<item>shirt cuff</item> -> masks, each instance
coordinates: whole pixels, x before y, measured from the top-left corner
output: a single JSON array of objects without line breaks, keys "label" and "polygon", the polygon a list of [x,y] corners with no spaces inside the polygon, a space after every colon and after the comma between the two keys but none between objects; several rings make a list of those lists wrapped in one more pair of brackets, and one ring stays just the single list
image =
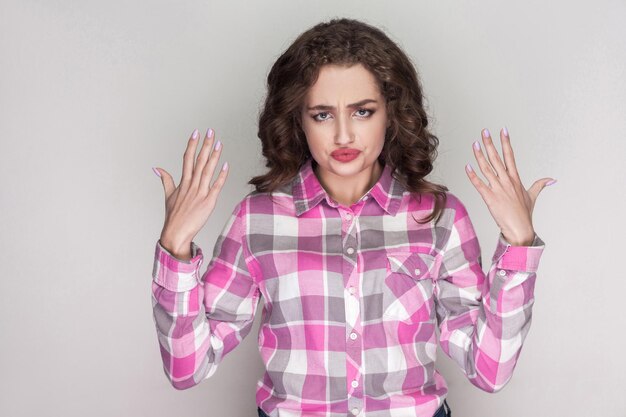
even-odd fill
[{"label": "shirt cuff", "polygon": [[152,277],[154,281],[159,285],[169,290],[177,292],[189,291],[195,287],[200,281],[199,272],[203,259],[202,250],[192,241],[191,248],[192,258],[188,260],[182,260],[175,257],[161,245],[160,240],[156,243]]},{"label": "shirt cuff", "polygon": [[540,258],[545,247],[545,243],[536,233],[532,245],[526,246],[514,246],[509,243],[500,232],[496,248],[492,260],[496,265],[497,268],[519,271],[536,272],[538,268]]}]

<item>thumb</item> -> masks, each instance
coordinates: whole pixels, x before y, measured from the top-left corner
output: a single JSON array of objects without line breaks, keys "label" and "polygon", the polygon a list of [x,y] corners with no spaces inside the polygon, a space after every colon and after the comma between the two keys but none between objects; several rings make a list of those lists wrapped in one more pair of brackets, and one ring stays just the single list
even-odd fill
[{"label": "thumb", "polygon": [[173,193],[176,188],[172,176],[168,172],[160,168],[153,168],[153,172],[161,178],[163,187],[165,192],[165,198],[167,199]]},{"label": "thumb", "polygon": [[543,178],[536,181],[533,184],[528,191],[531,198],[534,202],[539,194],[546,186],[554,184],[557,181],[551,178]]}]

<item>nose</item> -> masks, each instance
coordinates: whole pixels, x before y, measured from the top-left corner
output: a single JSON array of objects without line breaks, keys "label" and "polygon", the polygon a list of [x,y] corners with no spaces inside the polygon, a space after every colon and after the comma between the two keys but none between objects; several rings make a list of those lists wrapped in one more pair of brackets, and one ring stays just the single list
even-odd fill
[{"label": "nose", "polygon": [[354,142],[354,134],[350,118],[350,115],[346,116],[338,117],[338,122],[334,125],[336,126],[335,139],[334,141],[336,145],[343,146]]}]

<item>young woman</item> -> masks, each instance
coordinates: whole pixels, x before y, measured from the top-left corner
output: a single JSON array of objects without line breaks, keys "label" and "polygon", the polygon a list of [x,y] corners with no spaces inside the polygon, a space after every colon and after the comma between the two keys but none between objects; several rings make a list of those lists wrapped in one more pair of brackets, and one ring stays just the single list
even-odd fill
[{"label": "young woman", "polygon": [[258,129],[268,172],[249,181],[257,188],[237,204],[216,242],[208,269],[201,275],[202,251],[193,241],[214,208],[229,171],[226,162],[211,185],[222,147],[209,128],[197,157],[198,129],[194,131],[185,149],[182,179],[177,188],[168,172],[158,168],[166,194],[166,220],[155,250],[152,291],[155,323],[166,376],[176,389],[187,389],[212,376],[226,356],[250,333],[260,296],[265,300],[257,343],[267,371],[257,382],[256,400],[259,416],[450,416],[445,380],[435,368],[438,326],[441,349],[458,364],[471,383],[488,393],[501,390],[510,380],[530,325],[537,266],[545,245],[533,229],[531,215],[537,196],[550,178],[537,181],[527,192],[518,175],[507,130],[500,132],[504,161],[499,156],[487,129],[483,130],[484,153],[476,141],[474,153],[487,185],[467,166],[467,176],[480,194],[501,230],[488,274],[483,273],[480,246],[464,204],[445,187],[423,179],[432,170],[439,139],[430,132],[417,73],[406,54],[379,29],[352,19],[335,19],[304,32],[276,61],[268,76],[268,92]]}]

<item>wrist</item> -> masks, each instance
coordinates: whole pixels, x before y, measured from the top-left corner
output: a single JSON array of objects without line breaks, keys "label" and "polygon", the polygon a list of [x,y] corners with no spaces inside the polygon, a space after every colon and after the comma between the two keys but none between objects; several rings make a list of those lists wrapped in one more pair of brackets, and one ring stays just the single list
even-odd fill
[{"label": "wrist", "polygon": [[166,250],[173,256],[178,259],[183,260],[187,260],[191,259],[192,255],[191,246],[191,241],[185,241],[177,242],[170,239],[166,237],[161,237],[159,240],[160,245]]},{"label": "wrist", "polygon": [[535,235],[535,231],[531,229],[531,231],[519,236],[514,237],[508,236],[502,233],[506,241],[510,243],[512,247],[513,246],[531,246],[534,241]]}]

